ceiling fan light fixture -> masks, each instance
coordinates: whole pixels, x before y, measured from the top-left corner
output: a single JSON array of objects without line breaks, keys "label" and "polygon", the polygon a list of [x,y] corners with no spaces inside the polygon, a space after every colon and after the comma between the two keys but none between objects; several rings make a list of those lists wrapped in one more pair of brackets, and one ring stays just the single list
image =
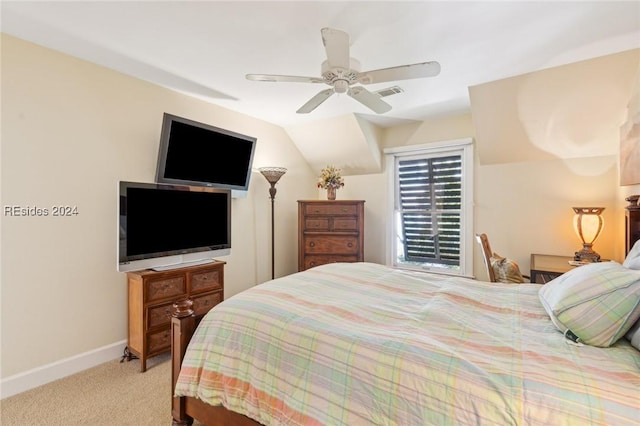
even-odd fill
[{"label": "ceiling fan light fixture", "polygon": [[345,80],[336,80],[334,83],[334,88],[335,92],[340,94],[345,93],[346,93],[349,87],[349,82]]}]

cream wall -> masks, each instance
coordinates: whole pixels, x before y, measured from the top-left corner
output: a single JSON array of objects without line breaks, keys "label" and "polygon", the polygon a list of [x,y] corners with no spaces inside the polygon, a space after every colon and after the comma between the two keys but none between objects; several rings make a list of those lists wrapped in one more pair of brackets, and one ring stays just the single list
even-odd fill
[{"label": "cream wall", "polygon": [[[614,54],[483,84],[469,88],[477,146],[476,197],[476,229],[489,235],[493,250],[518,261],[522,269],[529,270],[530,253],[541,253],[570,255],[582,246],[572,229],[573,207],[597,206],[604,207],[605,228],[593,247],[602,257],[621,261],[624,256],[624,192],[637,193],[639,185],[620,188],[620,145],[622,129],[630,114],[629,109],[640,78],[640,49],[634,49]],[[505,227],[509,233],[500,233]]]},{"label": "cream wall", "polygon": [[[117,212],[117,181],[122,180],[150,182],[154,179],[162,116],[164,111],[258,137],[254,167],[270,165],[287,167],[288,171],[279,183],[276,201],[276,275],[281,276],[297,270],[297,245],[296,199],[316,196],[314,174],[284,131],[277,126],[247,117],[71,57],[4,35],[2,41],[2,207],[13,205],[47,208],[59,204],[77,206],[78,215],[71,217],[2,217],[1,326],[3,378],[126,340],[127,304],[125,274],[116,272]],[[258,173],[253,173],[247,198],[233,199],[232,254],[225,257],[226,298],[270,277],[270,204],[267,181]]]}]

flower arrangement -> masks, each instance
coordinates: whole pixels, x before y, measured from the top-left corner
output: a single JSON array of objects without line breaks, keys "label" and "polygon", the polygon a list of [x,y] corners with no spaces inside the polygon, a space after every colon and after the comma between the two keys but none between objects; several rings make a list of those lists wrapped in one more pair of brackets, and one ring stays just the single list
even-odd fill
[{"label": "flower arrangement", "polygon": [[327,189],[333,188],[336,189],[344,186],[344,181],[341,175],[341,170],[331,165],[326,166],[328,167],[322,169],[317,185],[318,188]]}]

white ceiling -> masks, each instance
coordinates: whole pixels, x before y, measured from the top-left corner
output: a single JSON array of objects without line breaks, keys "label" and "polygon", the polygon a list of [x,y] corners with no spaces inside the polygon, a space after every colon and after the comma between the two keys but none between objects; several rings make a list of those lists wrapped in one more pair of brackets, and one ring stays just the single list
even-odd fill
[{"label": "white ceiling", "polygon": [[[1,32],[25,39],[285,127],[352,113],[384,126],[469,110],[468,87],[520,74],[640,47],[640,1],[513,2],[503,1],[342,2],[150,1],[42,2],[1,0]],[[296,110],[316,93],[328,87],[321,84],[252,82],[245,79],[247,73],[283,74],[318,77],[325,53],[320,34],[322,26],[342,29],[351,35],[351,56],[359,60],[363,71],[434,60],[441,64],[442,70],[438,77],[367,86],[372,91],[398,84],[405,92],[384,99],[394,107],[390,112],[378,116],[345,95],[334,95],[309,115],[295,114]]]}]

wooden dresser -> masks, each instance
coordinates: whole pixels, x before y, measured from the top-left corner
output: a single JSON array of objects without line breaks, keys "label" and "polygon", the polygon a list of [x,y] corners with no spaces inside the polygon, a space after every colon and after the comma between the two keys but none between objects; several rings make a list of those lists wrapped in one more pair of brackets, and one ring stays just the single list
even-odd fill
[{"label": "wooden dresser", "polygon": [[224,296],[224,262],[217,261],[207,264],[162,271],[145,270],[127,273],[128,287],[128,350],[141,359],[141,372],[146,371],[146,359],[170,351],[171,338],[170,325],[174,302],[188,298],[193,299],[193,309],[197,317],[203,315],[214,306],[222,301]]},{"label": "wooden dresser", "polygon": [[355,262],[364,260],[364,201],[360,200],[298,200],[298,270],[302,271],[318,265],[336,262]]}]

